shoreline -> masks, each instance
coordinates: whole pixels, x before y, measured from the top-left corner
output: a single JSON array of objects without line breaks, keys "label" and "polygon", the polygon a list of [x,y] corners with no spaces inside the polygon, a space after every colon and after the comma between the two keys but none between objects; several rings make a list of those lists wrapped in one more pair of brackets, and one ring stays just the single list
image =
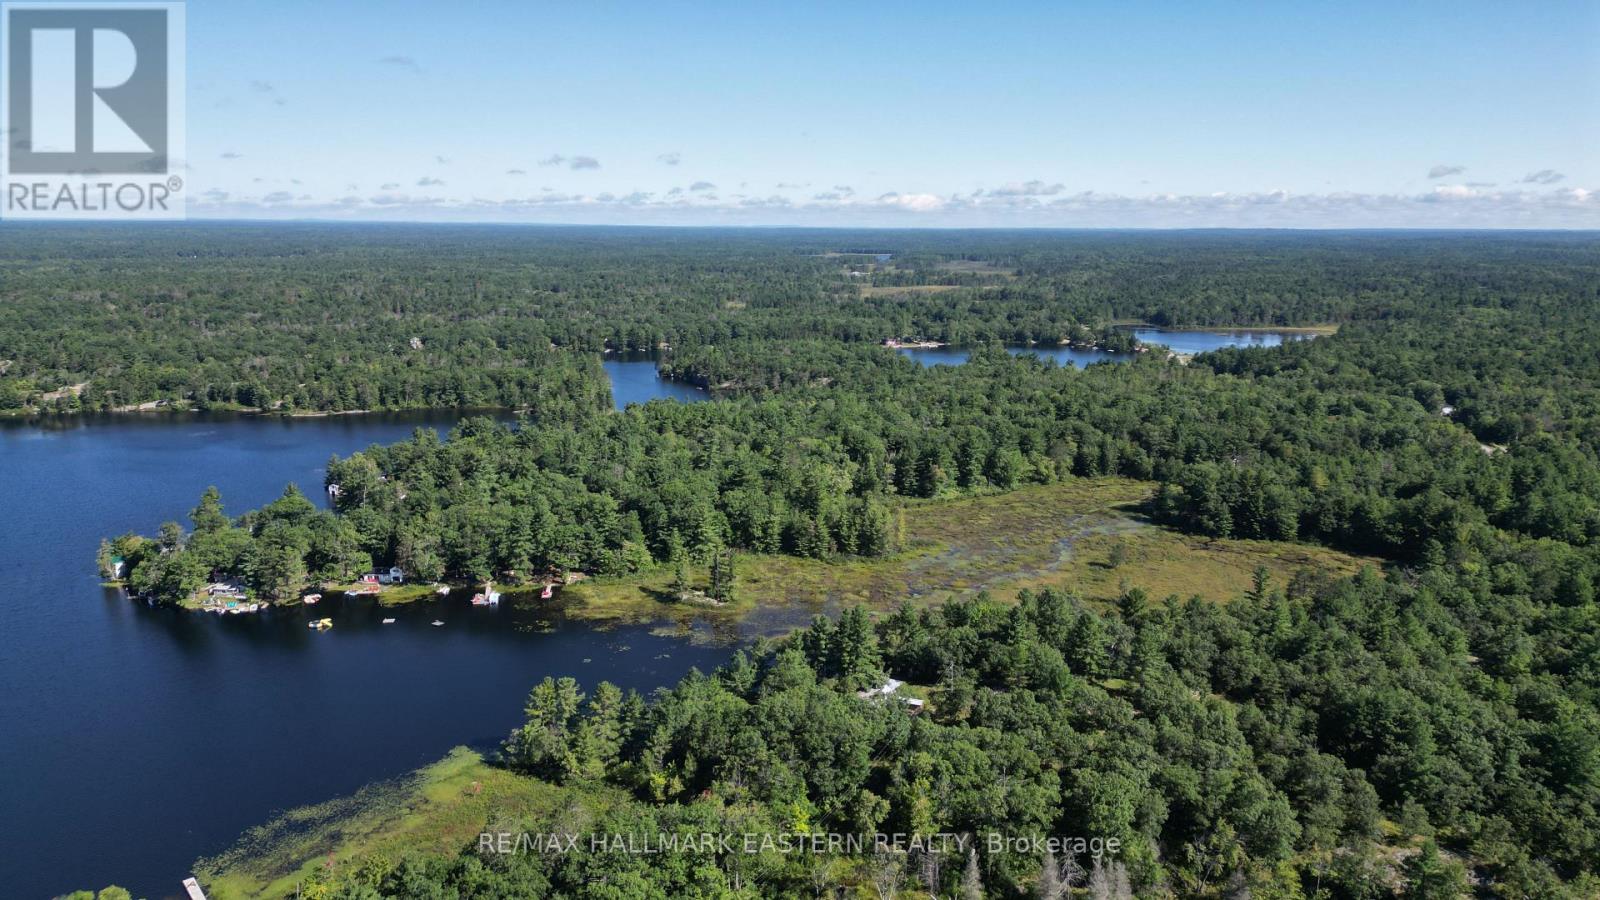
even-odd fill
[{"label": "shoreline", "polygon": [[290,420],[297,419],[316,419],[355,416],[465,414],[517,413],[526,409],[515,407],[460,407],[422,406],[375,409],[314,411],[288,411],[235,407],[215,407],[203,409],[190,406],[170,405],[151,409],[121,408],[85,411],[21,410],[0,412],[0,423],[44,424],[50,422],[89,421],[100,419],[150,420],[189,416],[220,415],[244,418]]},{"label": "shoreline", "polygon": [[1258,333],[1262,332],[1277,333],[1312,334],[1323,336],[1335,335],[1342,325],[1335,323],[1293,326],[1283,325],[1247,325],[1165,326],[1146,322],[1124,321],[1111,322],[1111,327],[1127,329],[1150,329],[1168,333],[1190,333],[1213,334],[1242,332],[1243,333]]}]

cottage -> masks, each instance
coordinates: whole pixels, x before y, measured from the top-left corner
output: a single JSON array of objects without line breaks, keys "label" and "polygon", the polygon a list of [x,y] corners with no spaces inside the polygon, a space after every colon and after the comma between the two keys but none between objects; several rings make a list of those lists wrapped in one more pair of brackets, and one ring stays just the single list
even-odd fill
[{"label": "cottage", "polygon": [[397,566],[389,569],[387,573],[380,573],[374,576],[379,584],[403,584],[405,578],[403,570]]},{"label": "cottage", "polygon": [[[889,677],[883,684],[876,688],[857,692],[857,696],[862,699],[871,700],[892,697],[905,683]],[[908,696],[904,696],[899,698],[913,715],[920,713],[924,707],[924,701],[918,698]]]},{"label": "cottage", "polygon": [[213,598],[234,599],[244,599],[246,595],[246,590],[243,584],[235,580],[216,581],[207,587],[207,594]]},{"label": "cottage", "polygon": [[874,689],[859,691],[857,696],[863,699],[871,699],[877,697],[886,697],[896,692],[904,683],[896,679],[888,678],[884,684]]},{"label": "cottage", "polygon": [[109,571],[110,577],[114,580],[119,580],[125,577],[126,573],[126,562],[124,558],[120,556],[110,558]]}]

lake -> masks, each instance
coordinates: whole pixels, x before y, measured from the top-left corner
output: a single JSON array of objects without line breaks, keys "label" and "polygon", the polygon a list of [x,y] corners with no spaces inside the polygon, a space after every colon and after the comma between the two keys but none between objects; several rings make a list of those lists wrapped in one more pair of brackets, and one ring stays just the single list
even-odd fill
[{"label": "lake", "polygon": [[653,399],[664,398],[687,402],[693,402],[711,399],[708,392],[692,385],[660,378],[657,372],[657,353],[631,351],[605,354],[601,363],[611,381],[614,405],[619,411],[632,403],[643,403]]},{"label": "lake", "polygon": [[1318,335],[1313,332],[1256,330],[1172,330],[1140,327],[1133,329],[1135,335],[1142,343],[1163,345],[1176,352],[1184,354],[1196,354],[1232,347],[1271,347],[1294,341],[1314,338]]},{"label": "lake", "polygon": [[232,515],[273,500],[291,480],[321,503],[322,468],[329,456],[406,438],[419,426],[448,431],[456,415],[418,414],[287,419],[228,415],[90,417],[47,425],[0,424],[0,749],[0,881],[7,896],[39,897],[116,882],[150,898],[176,895],[193,859],[226,849],[243,830],[286,808],[324,801],[431,762],[459,743],[491,747],[517,724],[528,688],[546,675],[572,675],[589,687],[603,679],[644,691],[676,681],[693,666],[709,670],[727,658],[727,646],[651,635],[649,627],[597,628],[565,619],[548,603],[529,598],[489,609],[471,607],[465,597],[379,612],[370,602],[330,598],[311,609],[336,621],[330,632],[311,632],[304,609],[225,617],[145,607],[99,585],[92,561],[100,537],[130,530],[152,532],[162,520],[183,520],[205,486],[217,484]]},{"label": "lake", "polygon": [[[1178,353],[1191,354],[1207,352],[1228,347],[1271,347],[1290,341],[1315,337],[1315,333],[1301,332],[1219,330],[1171,330],[1141,327],[1134,329],[1135,336],[1143,343],[1165,346]],[[1059,365],[1081,368],[1095,362],[1121,362],[1130,359],[1129,355],[1094,349],[1087,350],[1045,345],[1008,345],[1005,350],[1012,355],[1036,355]],[[924,366],[964,364],[970,357],[970,349],[958,347],[914,348],[899,348],[899,352]]]}]

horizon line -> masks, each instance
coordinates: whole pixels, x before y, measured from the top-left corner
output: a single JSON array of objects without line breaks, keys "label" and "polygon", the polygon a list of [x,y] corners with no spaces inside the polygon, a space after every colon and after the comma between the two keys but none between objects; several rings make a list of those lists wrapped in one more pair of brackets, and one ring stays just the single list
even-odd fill
[{"label": "horizon line", "polygon": [[289,218],[233,218],[133,219],[121,218],[45,219],[0,217],[0,227],[114,226],[155,228],[200,225],[301,226],[521,228],[584,230],[600,229],[669,231],[912,232],[1145,233],[1248,232],[1319,233],[1440,233],[1473,234],[1511,233],[1524,234],[1600,234],[1600,227],[1503,225],[1497,226],[1427,226],[1201,225],[1197,226],[1115,225],[1076,226],[1058,225],[778,225],[733,223],[711,224],[648,223],[591,223],[478,220]]}]

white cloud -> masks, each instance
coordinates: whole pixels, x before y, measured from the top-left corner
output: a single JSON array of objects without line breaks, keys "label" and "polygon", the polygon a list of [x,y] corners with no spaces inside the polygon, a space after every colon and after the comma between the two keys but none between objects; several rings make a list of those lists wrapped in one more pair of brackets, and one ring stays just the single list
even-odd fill
[{"label": "white cloud", "polygon": [[[647,192],[568,194],[545,189],[531,197],[453,199],[445,196],[398,194],[399,184],[385,183],[377,196],[362,198],[349,194],[320,201],[278,190],[255,199],[217,190],[191,200],[191,212],[197,216],[362,219],[398,221],[518,221],[555,223],[881,227],[907,226],[974,227],[1190,228],[1211,227],[1318,228],[1600,228],[1600,199],[1592,189],[1569,187],[1552,190],[1485,190],[1472,185],[1438,185],[1420,194],[1367,194],[1347,192],[1297,195],[1286,191],[1243,193],[1121,195],[1088,191],[1019,198],[1003,188],[961,196],[893,191],[862,200],[834,190],[801,200],[780,196],[718,196],[709,182],[696,182],[694,191],[676,187],[660,195]],[[434,179],[424,179],[419,187],[444,187]]]},{"label": "white cloud", "polygon": [[924,193],[906,194],[891,192],[879,196],[876,201],[878,205],[887,207],[903,209],[918,212],[928,212],[943,209],[947,203],[944,199],[936,195]]},{"label": "white cloud", "polygon": [[1064,185],[1057,183],[1047,183],[1040,180],[1031,180],[1023,183],[1011,183],[987,192],[988,196],[1005,197],[1032,197],[1053,196],[1061,193],[1064,189]]},{"label": "white cloud", "polygon": [[1464,173],[1466,171],[1466,167],[1459,165],[1453,165],[1440,164],[1432,166],[1426,176],[1430,179],[1436,179]]}]

